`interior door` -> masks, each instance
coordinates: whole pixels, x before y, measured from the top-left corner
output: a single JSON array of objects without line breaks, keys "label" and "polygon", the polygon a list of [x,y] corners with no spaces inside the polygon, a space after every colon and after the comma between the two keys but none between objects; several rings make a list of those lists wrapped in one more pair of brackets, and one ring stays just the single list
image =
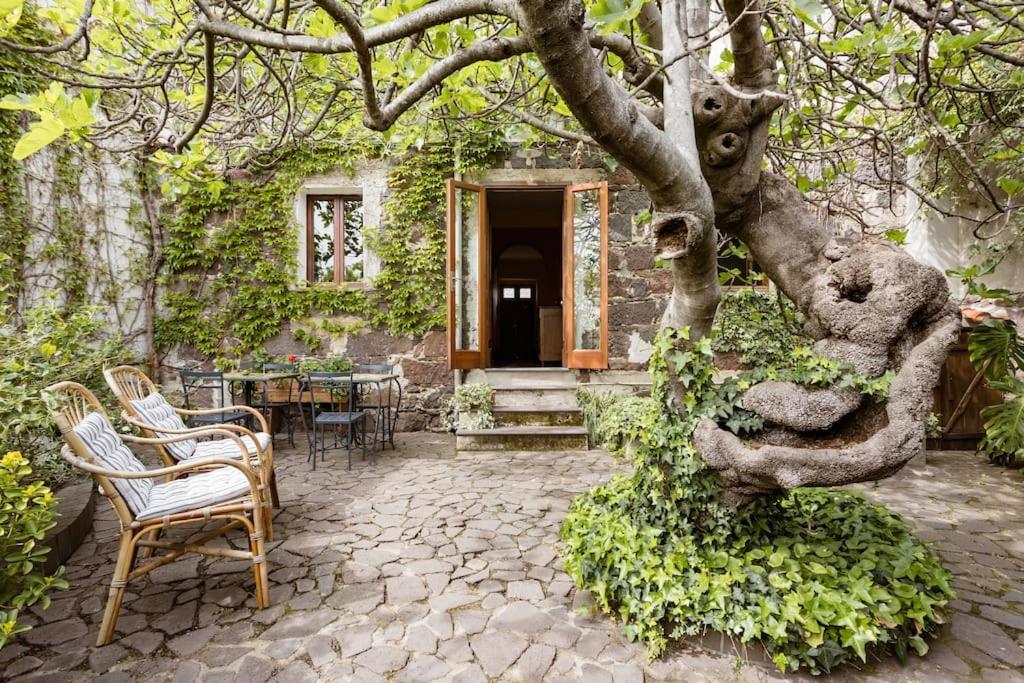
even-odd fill
[{"label": "interior door", "polygon": [[604,369],[608,367],[608,294],[607,290],[608,270],[608,190],[606,182],[570,186],[566,188],[563,233],[563,339],[566,367],[573,368]]},{"label": "interior door", "polygon": [[489,238],[487,227],[486,195],[484,187],[450,179],[447,184],[448,228],[447,291],[449,367],[453,369],[486,368],[489,343],[489,314],[488,274]]}]

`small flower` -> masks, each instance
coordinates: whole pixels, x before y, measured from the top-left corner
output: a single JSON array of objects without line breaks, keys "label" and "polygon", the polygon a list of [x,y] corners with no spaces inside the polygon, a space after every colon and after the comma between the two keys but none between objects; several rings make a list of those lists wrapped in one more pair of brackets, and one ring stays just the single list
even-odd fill
[{"label": "small flower", "polygon": [[295,362],[298,360],[298,356],[295,354],[289,354],[287,357],[288,362]]},{"label": "small flower", "polygon": [[58,350],[57,346],[51,342],[43,342],[39,348],[40,352],[45,356],[49,358],[56,354]]},{"label": "small flower", "polygon": [[0,463],[5,469],[13,470],[23,465],[26,461],[21,452],[19,451],[10,451],[5,454]]}]

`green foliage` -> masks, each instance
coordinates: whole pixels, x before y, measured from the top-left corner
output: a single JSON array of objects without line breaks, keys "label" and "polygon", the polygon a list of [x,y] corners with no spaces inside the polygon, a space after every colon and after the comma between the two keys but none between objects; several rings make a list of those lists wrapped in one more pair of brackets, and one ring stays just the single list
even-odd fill
[{"label": "green foliage", "polygon": [[562,528],[566,569],[578,585],[592,591],[599,606],[619,618],[628,637],[645,641],[654,657],[673,639],[715,628],[744,642],[760,640],[781,671],[826,672],[855,658],[865,660],[871,651],[890,651],[901,657],[909,651],[926,652],[925,636],[943,621],[944,607],[953,596],[947,574],[937,559],[898,516],[854,493],[806,489],[758,501],[738,511],[720,504],[717,476],[706,469],[690,438],[700,419],[722,420],[734,403],[730,395],[735,387],[715,383],[711,342],[680,347],[685,331],[659,334],[651,361],[652,399],[659,408],[645,413],[631,445],[636,468],[574,500]]},{"label": "green foliage", "polygon": [[266,177],[213,184],[194,184],[175,199],[175,220],[169,227],[165,250],[166,268],[161,281],[168,288],[163,303],[167,313],[156,322],[157,347],[166,349],[178,344],[193,344],[201,353],[216,357],[236,357],[259,348],[288,322],[319,312],[329,316],[340,313],[365,314],[368,305],[363,290],[308,287],[297,281],[293,266],[299,243],[299,227],[294,220],[292,203],[305,178],[340,166],[345,167],[358,151],[341,145],[295,150],[282,159]]},{"label": "green foliage", "polygon": [[989,319],[978,324],[971,330],[968,340],[968,349],[972,364],[979,369],[987,363],[986,377],[990,379],[1000,379],[1024,370],[1024,343],[1018,333],[1015,325],[1012,321],[999,319]]},{"label": "green foliage", "polygon": [[343,356],[329,356],[325,358],[305,358],[300,361],[298,365],[299,371],[303,373],[314,372],[350,372],[353,368],[353,363],[347,358]]},{"label": "green foliage", "polygon": [[446,310],[442,304],[445,296],[446,232],[444,214],[446,203],[445,179],[455,171],[464,172],[485,167],[502,145],[494,136],[479,134],[462,138],[453,146],[433,147],[412,155],[389,174],[390,199],[385,207],[386,219],[383,227],[368,237],[367,243],[380,261],[381,271],[373,280],[374,290],[386,305],[373,308],[372,323],[386,327],[395,335],[420,334],[444,326]]},{"label": "green foliage", "polygon": [[[55,297],[51,297],[17,317],[12,317],[0,327],[0,450],[15,450],[24,454],[36,474],[55,488],[70,478],[71,470],[59,454],[59,445],[49,412],[40,395],[43,388],[56,381],[73,380],[95,389],[105,387],[101,369],[127,359],[121,338],[108,338],[103,335],[104,323],[98,307],[82,307],[66,310],[57,304]],[[101,393],[101,398],[109,400],[109,396]]]},{"label": "green foliage", "polygon": [[293,216],[293,200],[306,178],[338,168],[350,169],[356,160],[370,157],[383,151],[375,146],[329,145],[291,150],[272,164],[272,171],[256,179],[179,183],[166,189],[174,197],[176,217],[169,229],[163,284],[169,289],[162,302],[167,312],[157,323],[157,345],[164,350],[178,344],[190,344],[206,355],[236,357],[260,348],[287,323],[293,323],[292,335],[315,352],[322,342],[321,334],[343,334],[361,328],[366,322],[307,321],[312,316],[350,315],[387,328],[395,335],[420,334],[444,325],[445,179],[455,171],[481,167],[496,149],[496,142],[485,136],[480,141],[460,146],[457,165],[450,147],[432,147],[412,155],[392,171],[384,226],[366,226],[367,242],[382,266],[370,289],[308,285],[297,278],[293,270],[300,229]]},{"label": "green foliage", "polygon": [[752,367],[776,366],[783,363],[794,346],[808,344],[809,340],[796,332],[800,314],[791,302],[783,297],[775,297],[763,291],[745,288],[725,295],[721,300],[714,322],[714,349],[719,352],[733,352],[738,354],[741,362]]},{"label": "green foliage", "polygon": [[816,353],[811,348],[813,340],[795,331],[799,321],[799,313],[790,301],[780,296],[774,298],[767,293],[751,289],[744,289],[725,295],[720,305],[711,335],[712,347],[717,353],[733,352],[738,354],[741,362],[751,368],[735,377],[742,390],[756,383],[773,380],[785,381],[811,387],[851,387],[866,395],[879,399],[886,398],[894,375],[889,371],[877,377],[869,377],[856,372],[852,366]]},{"label": "green foliage", "polygon": [[442,423],[452,432],[461,429],[489,429],[495,426],[493,414],[494,396],[494,389],[488,383],[467,383],[456,387],[453,395],[445,404],[442,409],[441,416]]},{"label": "green foliage", "polygon": [[[0,110],[0,243],[3,247],[0,251],[0,311],[13,306],[21,286],[21,271],[30,234],[21,164],[13,158],[14,148],[23,131],[16,111]],[[34,68],[38,60],[34,56],[0,49],[0,98],[23,92],[34,91],[40,86],[40,79]],[[31,17],[22,17],[10,39],[30,43],[46,41],[47,37]]]},{"label": "green foliage", "polygon": [[985,376],[990,387],[1009,396],[1002,404],[987,407],[981,410],[985,433],[979,444],[979,449],[994,462],[1017,466],[1024,464],[1024,382],[1015,375],[1024,371],[1024,343],[1018,333],[1015,324],[1009,320],[989,319],[974,327],[969,335],[968,346],[972,363],[979,371],[985,367]]},{"label": "green foliage", "polygon": [[41,544],[48,530],[56,524],[56,501],[49,488],[38,481],[30,481],[32,470],[28,460],[18,451],[8,451],[0,460],[0,558],[4,558],[0,570],[0,649],[4,646],[12,635],[28,630],[29,626],[16,623],[20,611],[38,602],[45,608],[49,606],[48,590],[67,588],[67,583],[61,578],[63,569],[50,576],[45,576],[36,570],[45,560],[49,548]]},{"label": "green foliage", "polygon": [[1024,464],[1024,381],[1012,376],[1007,376],[1002,379],[988,382],[992,388],[1011,396],[1001,404],[983,408],[980,413],[983,420],[985,433],[979,445],[979,449],[988,455],[993,462],[1018,466]]},{"label": "green foliage", "polygon": [[589,439],[591,444],[600,444],[613,452],[620,453],[640,436],[639,432],[645,424],[650,424],[649,412],[660,410],[658,405],[652,398],[639,396],[625,396],[591,391],[580,387],[576,392],[576,400],[582,412]]}]

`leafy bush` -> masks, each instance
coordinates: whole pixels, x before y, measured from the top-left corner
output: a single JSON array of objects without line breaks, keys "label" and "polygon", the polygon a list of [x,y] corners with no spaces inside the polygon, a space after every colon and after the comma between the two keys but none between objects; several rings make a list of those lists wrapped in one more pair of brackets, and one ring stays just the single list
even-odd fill
[{"label": "leafy bush", "polygon": [[737,377],[745,388],[762,381],[779,380],[812,387],[851,387],[866,395],[879,399],[887,398],[894,373],[887,372],[877,377],[871,377],[860,374],[850,365],[816,353],[812,348],[813,340],[797,332],[801,315],[790,301],[780,296],[776,299],[760,290],[744,289],[726,295],[722,299],[711,335],[712,347],[716,352],[735,352],[749,369]]},{"label": "leafy bush", "polygon": [[1003,404],[983,408],[980,414],[984,422],[985,433],[979,444],[979,449],[988,456],[991,461],[1001,464],[1017,466],[1024,464],[1024,381],[1015,375],[1024,371],[1024,344],[1013,322],[1007,320],[991,319],[980,324],[971,331],[968,344],[971,361],[979,371],[984,373],[990,387],[1007,395]]},{"label": "leafy bush", "polygon": [[81,307],[66,311],[51,297],[17,317],[13,316],[0,327],[0,451],[14,450],[24,454],[37,476],[56,488],[71,477],[71,470],[59,455],[59,442],[48,410],[40,396],[41,389],[54,382],[65,380],[77,381],[97,392],[101,399],[113,405],[102,376],[102,368],[125,360],[124,344],[120,338],[108,338],[103,335],[104,324],[98,307]]},{"label": "leafy bush", "polygon": [[[562,528],[566,568],[577,584],[592,591],[599,606],[622,620],[626,636],[646,642],[653,657],[661,652],[669,640],[713,628],[746,642],[759,639],[781,671],[826,672],[855,657],[865,660],[871,651],[892,651],[902,658],[910,649],[921,654],[928,649],[924,637],[942,623],[945,606],[952,597],[947,571],[898,516],[854,493],[805,489],[758,501],[738,511],[720,503],[717,475],[707,470],[693,444],[691,434],[701,419],[734,420],[734,386],[714,382],[713,351],[706,337],[688,349],[675,348],[685,332],[666,332],[658,336],[650,365],[653,399],[659,409],[647,412],[633,431],[635,469],[575,499]],[[672,383],[686,390],[678,406]]]},{"label": "leafy bush", "polygon": [[347,357],[341,356],[329,356],[325,358],[306,357],[299,361],[299,371],[303,373],[314,372],[350,372],[353,368],[353,363]]},{"label": "leafy bush", "polygon": [[721,300],[714,322],[713,335],[715,352],[736,352],[743,364],[753,367],[775,366],[783,363],[793,348],[799,345],[808,345],[811,341],[797,333],[800,315],[793,303],[781,296],[776,298],[765,292],[747,288],[726,294]]},{"label": "leafy bush", "polygon": [[598,393],[581,388],[576,391],[577,402],[580,407],[591,444],[601,444],[613,452],[620,453],[633,441],[639,437],[638,431],[648,420],[647,413],[659,410],[657,403],[648,397]]},{"label": "leafy bush", "polygon": [[442,422],[450,432],[454,432],[460,429],[489,429],[495,426],[493,414],[494,394],[493,388],[488,383],[467,383],[456,387],[454,394],[445,404],[442,409],[441,418]]},{"label": "leafy bush", "polygon": [[39,601],[45,609],[49,604],[48,590],[68,587],[61,577],[62,569],[50,577],[33,570],[44,561],[49,549],[41,544],[47,531],[55,525],[56,502],[49,488],[38,481],[29,482],[32,471],[27,459],[20,452],[12,451],[0,458],[0,557],[4,558],[0,570],[0,649],[13,634],[28,630],[28,626],[16,624],[19,611]]}]

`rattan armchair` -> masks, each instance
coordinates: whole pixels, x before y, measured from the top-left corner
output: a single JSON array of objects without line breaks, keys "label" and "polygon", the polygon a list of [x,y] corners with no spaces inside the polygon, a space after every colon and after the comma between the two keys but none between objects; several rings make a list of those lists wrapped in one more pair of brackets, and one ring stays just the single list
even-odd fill
[{"label": "rattan armchair", "polygon": [[[260,483],[254,470],[241,461],[227,458],[199,459],[149,471],[125,446],[125,442],[158,446],[201,435],[196,432],[162,438],[135,437],[116,433],[96,397],[84,385],[62,381],[43,390],[54,420],[65,440],[61,455],[75,467],[90,473],[112,506],[120,524],[118,554],[97,642],[98,647],[111,642],[124,594],[128,583],[188,553],[252,560],[257,604],[261,609],[270,605],[265,539],[267,521]],[[160,533],[174,526],[214,521],[225,522],[181,543],[157,539]],[[248,551],[204,544],[239,527],[248,533]],[[244,447],[238,434],[211,427],[200,436],[220,436],[237,441],[239,449]],[[162,550],[166,553],[151,559],[139,551]]]},{"label": "rattan armchair", "polygon": [[[280,508],[276,477],[273,465],[274,449],[267,422],[259,410],[248,406],[229,406],[230,411],[250,413],[263,431],[254,432],[239,424],[222,424],[189,428],[182,423],[175,427],[153,424],[142,415],[136,404],[160,394],[159,390],[149,377],[135,367],[123,365],[103,370],[105,380],[123,409],[123,418],[140,429],[144,436],[154,438],[170,435],[189,434],[194,438],[199,431],[214,427],[237,434],[246,446],[244,455],[233,448],[223,448],[223,439],[220,444],[197,443],[194,452],[183,453],[182,448],[167,444],[157,446],[157,450],[166,465],[171,466],[194,457],[199,458],[220,457],[241,458],[245,455],[254,456],[261,483],[269,491],[268,504]],[[198,410],[184,409],[168,405],[178,416],[211,415],[224,412],[225,408]]]}]

